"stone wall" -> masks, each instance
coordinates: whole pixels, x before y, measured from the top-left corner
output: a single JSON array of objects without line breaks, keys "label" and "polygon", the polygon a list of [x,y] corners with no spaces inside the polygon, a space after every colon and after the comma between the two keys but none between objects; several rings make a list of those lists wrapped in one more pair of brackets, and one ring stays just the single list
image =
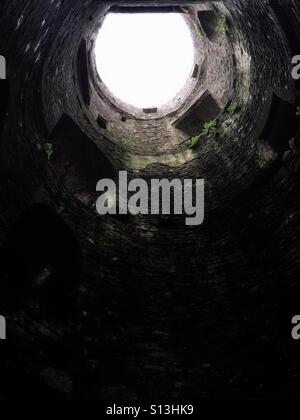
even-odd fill
[{"label": "stone wall", "polygon": [[[85,38],[89,52],[97,23],[110,4],[92,0],[4,1],[0,30],[0,54],[6,57],[8,79],[5,83],[9,98],[1,108],[0,177],[0,216],[1,274],[0,313],[7,318],[9,340],[2,346],[0,398],[55,399],[126,399],[149,398],[167,400],[178,398],[192,399],[298,399],[299,372],[298,347],[289,338],[290,319],[299,309],[298,299],[300,259],[299,254],[299,122],[295,111],[300,102],[291,75],[291,56],[299,42],[300,7],[296,0],[230,0],[214,3],[215,10],[228,17],[229,33],[209,41],[202,32],[205,55],[204,73],[199,80],[199,89],[210,89],[222,109],[217,119],[223,130],[221,136],[207,138],[194,150],[185,145],[186,136],[172,125],[179,114],[148,120],[138,119],[114,106],[96,89],[90,65],[90,106],[82,94],[76,61],[79,45]],[[136,177],[193,177],[206,179],[206,221],[198,228],[186,228],[181,218],[135,217],[99,217],[94,204],[86,199],[88,191],[78,185],[79,161],[66,155],[68,182],[62,177],[61,163],[56,154],[57,128],[63,115],[68,115],[80,136],[98,148],[101,159],[106,159],[115,171],[127,169]],[[287,107],[291,123],[285,130],[285,119],[280,126],[283,147],[273,150],[269,138],[261,138],[278,120],[277,108],[272,106],[275,94]],[[233,100],[240,104],[233,114],[227,108]],[[107,121],[106,129],[97,123],[98,113]],[[286,12],[283,20],[278,18],[278,6]],[[195,91],[185,109],[196,99],[199,92]],[[211,7],[208,1],[196,7]]]}]

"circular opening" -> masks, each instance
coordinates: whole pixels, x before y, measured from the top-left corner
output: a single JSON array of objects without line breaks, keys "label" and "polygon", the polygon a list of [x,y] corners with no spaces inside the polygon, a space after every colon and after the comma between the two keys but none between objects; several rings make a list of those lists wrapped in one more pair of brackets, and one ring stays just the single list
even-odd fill
[{"label": "circular opening", "polygon": [[183,89],[193,70],[195,54],[192,34],[183,16],[177,13],[139,13],[135,14],[117,13],[109,13],[106,17],[98,34],[95,47],[96,64],[98,73],[102,81],[113,95],[124,102],[138,108],[149,108],[162,106],[176,97],[179,92]]}]

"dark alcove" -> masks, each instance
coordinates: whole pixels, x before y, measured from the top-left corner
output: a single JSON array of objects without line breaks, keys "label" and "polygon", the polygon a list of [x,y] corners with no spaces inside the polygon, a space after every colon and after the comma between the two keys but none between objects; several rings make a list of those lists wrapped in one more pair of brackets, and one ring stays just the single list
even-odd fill
[{"label": "dark alcove", "polygon": [[10,96],[9,81],[7,80],[0,80],[0,135],[1,135],[4,124],[4,120],[5,120],[9,105],[9,94]]},{"label": "dark alcove", "polygon": [[277,95],[273,94],[272,102],[268,119],[261,136],[261,138],[273,148],[275,152],[281,153],[289,149],[289,140],[295,136],[297,127],[296,109],[294,105],[278,97]]},{"label": "dark alcove", "polygon": [[191,136],[196,135],[200,133],[203,127],[204,123],[215,119],[220,113],[220,109],[216,101],[209,91],[205,91],[194,105],[176,121],[175,120],[174,126],[178,129]]},{"label": "dark alcove", "polygon": [[203,29],[208,39],[213,42],[215,39],[218,33],[217,29],[218,21],[218,16],[214,10],[204,10],[198,12],[198,18]]},{"label": "dark alcove", "polygon": [[1,252],[1,263],[0,267],[1,277],[7,287],[16,293],[21,292],[30,293],[34,291],[46,293],[50,297],[53,293],[59,297],[73,290],[78,283],[81,266],[81,251],[75,235],[60,216],[53,210],[43,205],[36,204],[24,213],[11,229]]},{"label": "dark alcove", "polygon": [[96,191],[96,186],[98,181],[103,178],[115,179],[115,171],[111,163],[88,136],[82,132],[77,125],[68,115],[64,114],[61,118],[52,132],[48,140],[53,146],[53,156],[51,161],[56,171],[57,175],[64,183],[69,190],[79,199],[89,205],[95,202],[97,196]]}]

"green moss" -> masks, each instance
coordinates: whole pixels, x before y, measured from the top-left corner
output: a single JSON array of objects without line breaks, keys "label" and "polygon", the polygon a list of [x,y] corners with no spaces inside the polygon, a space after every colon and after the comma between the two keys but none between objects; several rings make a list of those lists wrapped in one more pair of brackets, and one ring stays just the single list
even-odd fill
[{"label": "green moss", "polygon": [[219,131],[217,120],[211,120],[213,121],[206,122],[204,125],[203,132],[202,130],[203,135],[207,135],[208,136],[213,135],[217,135],[218,134],[220,130]]},{"label": "green moss", "polygon": [[195,28],[196,32],[198,35],[201,40],[203,38],[203,34],[201,29],[199,25],[197,24],[196,23]]},{"label": "green moss", "polygon": [[224,14],[219,20],[217,26],[218,31],[222,33],[227,33],[229,31],[229,27],[226,16]]},{"label": "green moss", "polygon": [[197,147],[200,141],[203,136],[204,135],[201,134],[197,135],[193,137],[188,140],[187,139],[186,145],[191,148],[193,148]]},{"label": "green moss", "polygon": [[237,101],[233,101],[233,103],[232,101],[228,108],[228,112],[231,114],[234,114],[237,110],[238,112],[239,107],[239,103]]},{"label": "green moss", "polygon": [[211,120],[213,121],[206,122],[204,125],[201,133],[193,137],[186,141],[186,145],[191,148],[194,148],[198,146],[200,141],[202,138],[220,134],[221,132],[220,127],[219,129],[217,120]]},{"label": "green moss", "polygon": [[46,143],[44,147],[44,150],[47,156],[48,161],[50,161],[52,158],[54,152],[53,149],[53,145],[50,143]]}]

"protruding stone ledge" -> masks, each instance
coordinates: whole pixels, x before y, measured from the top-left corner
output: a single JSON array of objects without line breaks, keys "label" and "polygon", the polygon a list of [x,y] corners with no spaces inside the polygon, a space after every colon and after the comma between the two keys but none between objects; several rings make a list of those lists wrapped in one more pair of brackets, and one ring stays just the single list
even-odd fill
[{"label": "protruding stone ledge", "polygon": [[172,124],[179,130],[191,136],[195,135],[201,131],[205,122],[213,120],[218,116],[221,110],[218,104],[210,92],[206,90],[190,109]]},{"label": "protruding stone ledge", "polygon": [[53,155],[50,160],[56,171],[58,178],[62,180],[67,188],[79,199],[89,205],[94,202],[96,193],[96,185],[99,180],[103,178],[115,179],[115,172],[113,166],[107,158],[95,144],[78,126],[67,114],[63,114],[56,126],[49,136],[48,141],[52,146],[53,150]]}]

